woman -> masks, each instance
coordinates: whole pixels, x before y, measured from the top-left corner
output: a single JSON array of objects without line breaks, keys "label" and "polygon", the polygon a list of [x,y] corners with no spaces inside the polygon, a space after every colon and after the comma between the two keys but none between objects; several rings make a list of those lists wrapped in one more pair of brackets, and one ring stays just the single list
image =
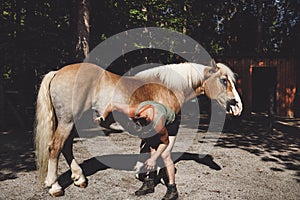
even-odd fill
[{"label": "woman", "polygon": [[[151,156],[144,163],[147,170],[151,171],[145,179],[143,184],[141,188],[134,193],[139,196],[154,192],[154,174],[153,170],[155,169],[157,159],[161,157],[164,163],[169,180],[167,187],[167,191],[162,200],[173,199],[178,199],[178,194],[175,182],[175,169],[174,164],[171,157],[171,151],[174,145],[179,124],[179,120],[177,118],[175,121],[175,114],[172,110],[160,103],[153,101],[145,101],[139,104],[132,105],[117,103],[110,103],[107,107],[102,116],[95,119],[100,122],[105,120],[109,113],[115,111],[119,111],[134,119],[140,118],[144,118],[151,126],[155,131],[156,135],[152,135],[147,138],[143,138],[144,142],[148,144],[150,148],[150,152]],[[152,142],[155,138],[159,140],[159,143]]]}]

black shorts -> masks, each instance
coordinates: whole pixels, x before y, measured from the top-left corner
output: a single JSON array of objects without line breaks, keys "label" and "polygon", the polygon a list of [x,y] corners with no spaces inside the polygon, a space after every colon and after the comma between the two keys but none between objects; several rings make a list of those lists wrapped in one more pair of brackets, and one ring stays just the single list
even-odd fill
[{"label": "black shorts", "polygon": [[168,130],[168,135],[171,136],[176,136],[178,132],[180,123],[181,121],[181,116],[182,115],[178,114],[175,116],[175,120],[170,124],[166,126],[167,132]]},{"label": "black shorts", "polygon": [[[140,144],[141,149],[141,153],[149,152],[149,147],[155,148],[155,149],[157,148],[160,143],[161,145],[160,135],[156,134],[154,136],[147,138],[142,139],[141,146]],[[166,126],[168,133],[169,136],[176,136],[179,130],[179,126],[181,121],[181,117],[180,115],[176,115],[175,120],[170,124]]]}]

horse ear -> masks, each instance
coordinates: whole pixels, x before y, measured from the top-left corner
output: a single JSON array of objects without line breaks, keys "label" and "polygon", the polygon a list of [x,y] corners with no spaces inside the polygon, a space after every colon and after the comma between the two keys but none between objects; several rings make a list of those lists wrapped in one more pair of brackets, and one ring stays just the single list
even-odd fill
[{"label": "horse ear", "polygon": [[210,64],[211,67],[216,68],[217,66],[217,65],[214,59],[211,59]]},{"label": "horse ear", "polygon": [[216,72],[218,69],[217,65],[214,59],[211,59],[210,63],[211,69],[209,72],[211,73],[211,74]]},{"label": "horse ear", "polygon": [[215,68],[209,66],[205,68],[204,71],[204,79],[208,79],[210,77],[216,72],[215,69]]}]

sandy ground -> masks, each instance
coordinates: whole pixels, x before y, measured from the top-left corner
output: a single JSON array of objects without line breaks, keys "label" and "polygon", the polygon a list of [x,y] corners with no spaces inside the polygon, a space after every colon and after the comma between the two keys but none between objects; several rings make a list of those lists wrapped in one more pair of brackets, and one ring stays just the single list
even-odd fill
[{"label": "sandy ground", "polygon": [[[206,120],[201,120],[198,129],[191,128],[188,123],[182,123],[179,135],[174,150],[177,171],[176,178],[180,199],[274,199],[300,199],[300,129],[296,127],[290,127],[283,124],[277,124],[272,132],[267,130],[267,122],[265,118],[259,117],[252,117],[245,119],[237,119],[229,121],[217,142],[205,157],[203,153],[204,146],[209,143],[212,136],[206,133],[207,124]],[[65,195],[57,199],[126,199],[161,199],[167,188],[162,184],[157,185],[155,192],[140,198],[134,196],[134,192],[142,183],[135,178],[132,169],[138,156],[139,139],[127,133],[112,133],[107,136],[100,134],[95,134],[89,137],[75,139],[74,150],[75,156],[81,165],[89,181],[88,187],[84,189],[74,186],[70,178],[70,172],[66,163],[61,156],[59,167],[59,181],[65,189]],[[37,187],[32,138],[32,132],[21,131],[0,132],[1,141],[0,158],[0,199],[54,199],[48,195],[47,190]]]}]

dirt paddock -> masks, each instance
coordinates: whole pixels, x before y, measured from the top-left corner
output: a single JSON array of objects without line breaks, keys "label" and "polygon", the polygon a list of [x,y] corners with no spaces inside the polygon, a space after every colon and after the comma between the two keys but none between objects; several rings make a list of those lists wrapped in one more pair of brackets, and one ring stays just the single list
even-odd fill
[{"label": "dirt paddock", "polygon": [[[176,161],[175,165],[177,169],[176,180],[180,199],[253,199],[300,199],[300,132],[299,125],[289,125],[290,121],[286,123],[276,123],[272,132],[267,129],[267,119],[257,116],[246,117],[229,121],[213,149],[205,157],[201,151],[201,147],[205,142],[204,138],[208,136],[206,132],[207,122],[201,119],[198,129],[191,128],[186,122],[182,124],[173,155]],[[139,139],[126,133],[112,133],[108,135],[95,134],[89,137],[75,139],[74,150],[75,156],[81,165],[88,179],[88,187],[84,189],[74,186],[70,178],[70,172],[64,158],[60,157],[59,170],[59,181],[65,189],[65,195],[57,199],[125,199],[136,200],[140,198],[134,196],[134,192],[142,183],[136,179],[132,170],[138,155]],[[48,195],[47,190],[37,187],[32,136],[32,131],[13,130],[0,132],[0,156],[1,160],[0,165],[0,199],[54,199]],[[141,199],[160,199],[167,190],[163,184],[158,184],[154,193],[146,195]],[[188,144],[182,144],[181,136],[185,136],[191,142]]]}]

